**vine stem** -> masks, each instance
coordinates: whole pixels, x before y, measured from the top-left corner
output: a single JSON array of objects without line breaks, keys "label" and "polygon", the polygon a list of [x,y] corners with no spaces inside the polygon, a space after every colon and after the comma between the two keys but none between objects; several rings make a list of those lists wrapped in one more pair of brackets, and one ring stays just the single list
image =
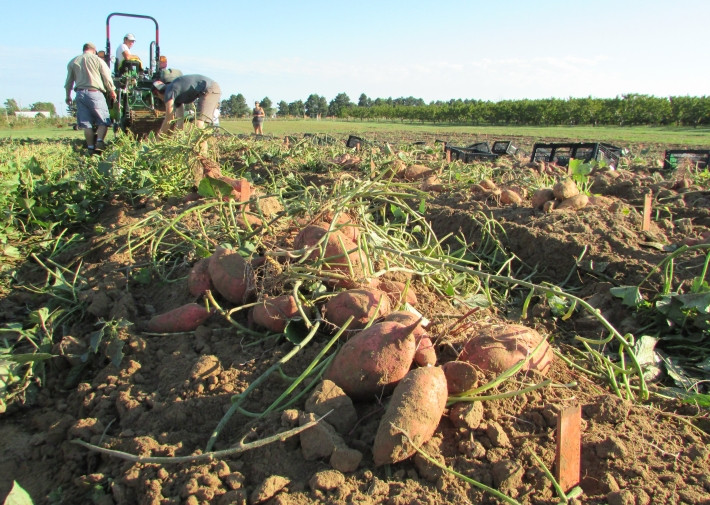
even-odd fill
[{"label": "vine stem", "polygon": [[237,446],[231,448],[218,451],[212,451],[194,455],[184,456],[172,456],[165,457],[139,456],[125,452],[101,447],[84,441],[79,439],[72,440],[71,442],[86,448],[92,451],[137,463],[160,464],[168,464],[189,463],[222,458],[248,451],[278,441],[283,441],[304,431],[316,425],[324,418],[332,412],[331,410],[320,418],[290,430],[284,431],[256,441],[248,443],[244,443],[245,435]]}]

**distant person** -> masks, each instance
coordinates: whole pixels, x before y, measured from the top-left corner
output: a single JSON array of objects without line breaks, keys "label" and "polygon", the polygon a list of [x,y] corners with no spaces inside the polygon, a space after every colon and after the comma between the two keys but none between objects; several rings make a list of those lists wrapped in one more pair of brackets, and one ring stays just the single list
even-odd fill
[{"label": "distant person", "polygon": [[121,66],[124,60],[131,59],[132,55],[131,50],[135,42],[135,36],[131,33],[127,33],[124,37],[123,42],[117,50],[116,55],[116,66],[115,68],[117,73],[120,72]]},{"label": "distant person", "polygon": [[183,75],[166,84],[159,80],[153,82],[153,91],[165,104],[165,117],[161,125],[159,134],[165,134],[170,128],[173,120],[177,119],[177,127],[181,129],[184,125],[184,105],[196,102],[196,110],[195,125],[199,128],[204,128],[205,122],[214,122],[215,112],[220,103],[221,91],[218,83],[207,77],[197,74]]},{"label": "distant person", "polygon": [[255,134],[259,135],[263,135],[263,124],[265,116],[264,109],[260,105],[259,101],[255,101],[255,106],[253,110],[253,114],[252,125],[253,125]]},{"label": "distant person", "polygon": [[[79,129],[83,129],[89,154],[99,153],[105,149],[104,141],[108,126],[112,125],[107,103],[104,94],[108,93],[112,101],[116,99],[116,94],[108,65],[96,55],[96,46],[92,43],[86,43],[83,47],[83,53],[71,60],[67,66],[67,76],[65,84],[67,106],[71,106],[73,102],[71,96],[72,87],[76,92],[75,100],[77,115],[77,124]],[[97,130],[94,136],[94,126]]]}]

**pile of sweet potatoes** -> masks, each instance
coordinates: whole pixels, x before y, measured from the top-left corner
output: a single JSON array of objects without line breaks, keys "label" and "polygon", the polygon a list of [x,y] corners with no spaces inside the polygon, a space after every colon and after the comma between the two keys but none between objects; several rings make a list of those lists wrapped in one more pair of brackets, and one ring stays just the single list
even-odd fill
[{"label": "pile of sweet potatoes", "polygon": [[[218,247],[214,254],[195,263],[188,276],[187,283],[190,294],[195,297],[203,296],[208,290],[216,292],[227,301],[240,305],[245,303],[254,295],[255,281],[255,275],[251,264],[235,251]],[[167,333],[192,331],[205,322],[213,311],[196,303],[189,303],[165,313],[155,316],[146,324],[149,331],[159,333]]]}]

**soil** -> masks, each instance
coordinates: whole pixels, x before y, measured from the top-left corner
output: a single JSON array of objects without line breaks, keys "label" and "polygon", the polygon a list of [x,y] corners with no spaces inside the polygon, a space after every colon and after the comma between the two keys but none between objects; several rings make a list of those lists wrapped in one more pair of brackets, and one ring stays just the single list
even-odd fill
[{"label": "soil", "polygon": [[[165,335],[146,334],[144,323],[150,317],[195,300],[188,292],[185,278],[196,258],[174,266],[176,282],[139,282],[140,267],[151,259],[128,254],[125,233],[104,233],[88,241],[81,256],[87,287],[81,296],[90,317],[69,330],[55,349],[66,357],[51,361],[42,390],[26,405],[11,405],[0,422],[0,496],[6,496],[15,480],[29,492],[35,503],[158,504],[245,503],[294,504],[339,503],[366,504],[502,503],[488,493],[416,455],[392,466],[374,467],[371,446],[388,398],[370,402],[340,402],[332,414],[331,429],[322,424],[297,435],[232,455],[195,462],[163,464],[134,462],[93,451],[72,442],[76,439],[138,456],[183,456],[200,454],[233,400],[294,347],[285,337],[257,341],[215,315],[194,332]],[[602,382],[556,358],[547,377],[556,385],[509,398],[448,407],[433,437],[422,447],[426,453],[453,470],[526,504],[552,504],[561,501],[534,454],[554,472],[559,412],[566,407],[582,406],[581,495],[569,502],[583,504],[710,504],[710,423],[707,409],[655,396],[644,402],[623,401]],[[536,274],[536,282],[546,281],[573,289],[623,332],[636,330],[636,323],[609,292],[613,286],[640,284],[669,253],[668,247],[701,237],[710,224],[710,190],[686,185],[680,172],[664,180],[655,167],[629,167],[595,175],[593,192],[608,199],[602,206],[546,213],[531,208],[529,195],[520,206],[504,206],[494,197],[472,193],[466,184],[448,186],[427,203],[425,215],[437,237],[460,236],[470,245],[488,241],[489,220],[496,220],[505,232],[497,235],[503,248],[516,256],[515,269]],[[477,326],[494,322],[516,322],[552,336],[555,349],[570,356],[575,336],[604,337],[603,328],[581,311],[566,322],[552,316],[544,300],[535,297],[525,320],[513,308],[499,307],[470,314],[435,295],[415,276],[420,310],[429,320],[439,364],[453,360]],[[276,372],[253,390],[218,435],[214,450],[224,450],[298,427],[312,393],[308,391],[287,408],[261,415],[289,384]],[[99,321],[120,318],[136,323],[117,330],[125,354],[118,365],[96,357],[72,383],[71,370]],[[106,207],[99,220],[102,230],[119,231],[137,224],[155,209],[174,217],[193,203],[148,201],[133,207],[117,200]],[[20,320],[44,300],[18,287],[0,300],[0,324]],[[318,336],[281,367],[285,377],[296,377],[313,361],[330,336]],[[559,167],[543,164],[532,166],[522,156],[501,162],[510,186],[521,183],[529,170],[560,171]],[[674,274],[676,283],[696,277],[702,270],[705,255],[688,256]],[[656,213],[650,229],[642,232],[643,198],[651,189]],[[42,283],[42,274],[29,262],[18,271],[18,284]],[[499,391],[518,389],[542,380],[532,372],[507,382]],[[653,274],[643,285],[649,292],[659,288],[660,274]],[[299,228],[294,224],[283,232],[286,247]],[[321,451],[336,438],[340,453]],[[515,138],[515,143],[529,149],[533,139]],[[76,256],[60,264],[78,266]],[[321,173],[317,180],[326,185],[329,178]],[[465,331],[451,331],[455,325],[470,327]]]}]

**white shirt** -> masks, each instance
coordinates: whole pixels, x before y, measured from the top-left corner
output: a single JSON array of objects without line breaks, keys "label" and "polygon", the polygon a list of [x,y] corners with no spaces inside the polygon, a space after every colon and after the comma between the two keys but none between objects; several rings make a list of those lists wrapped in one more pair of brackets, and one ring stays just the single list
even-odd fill
[{"label": "white shirt", "polygon": [[121,63],[125,60],[124,55],[123,56],[124,51],[128,52],[130,55],[131,53],[130,49],[127,44],[123,43],[118,49],[116,53],[116,68],[120,68]]}]

